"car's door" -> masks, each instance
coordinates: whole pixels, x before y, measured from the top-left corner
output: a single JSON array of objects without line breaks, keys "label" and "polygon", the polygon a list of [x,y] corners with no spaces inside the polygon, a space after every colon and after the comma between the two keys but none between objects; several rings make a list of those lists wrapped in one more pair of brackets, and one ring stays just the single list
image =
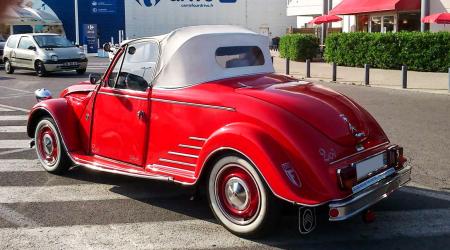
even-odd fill
[{"label": "car's door", "polygon": [[146,149],[150,116],[149,84],[152,80],[157,58],[159,57],[154,55],[159,53],[158,44],[151,41],[145,41],[128,45],[117,54],[116,59],[111,66],[111,69],[104,78],[96,97],[93,116],[93,124],[91,145],[91,149],[93,154],[128,163],[140,166],[144,166],[144,160],[146,156]]},{"label": "car's door", "polygon": [[17,63],[18,66],[21,67],[30,68],[34,68],[33,62],[33,58],[35,57],[36,50],[36,46],[32,39],[33,38],[31,38],[27,36],[21,36],[20,40],[16,50],[15,48],[15,56]]}]

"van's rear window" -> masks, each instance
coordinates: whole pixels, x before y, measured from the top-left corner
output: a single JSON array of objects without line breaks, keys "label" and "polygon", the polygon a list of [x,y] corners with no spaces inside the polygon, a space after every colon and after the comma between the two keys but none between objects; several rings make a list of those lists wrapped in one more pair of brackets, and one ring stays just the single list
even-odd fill
[{"label": "van's rear window", "polygon": [[264,55],[262,51],[259,47],[255,46],[233,46],[231,47],[221,47],[216,50],[216,60],[219,65],[224,68],[236,68],[243,67],[260,66],[265,64],[265,60]]}]

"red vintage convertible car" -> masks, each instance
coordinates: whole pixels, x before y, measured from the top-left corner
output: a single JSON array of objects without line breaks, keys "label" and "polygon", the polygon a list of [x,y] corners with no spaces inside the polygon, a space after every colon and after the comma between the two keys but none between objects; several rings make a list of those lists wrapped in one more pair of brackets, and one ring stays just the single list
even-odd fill
[{"label": "red vintage convertible car", "polygon": [[103,77],[92,75],[91,81],[68,87],[54,100],[46,90],[36,91],[39,102],[31,111],[28,123],[28,135],[33,138],[39,160],[48,172],[61,174],[71,166],[75,165],[112,173],[197,186],[206,191],[213,212],[217,218],[229,231],[242,236],[252,236],[265,232],[277,218],[281,201],[299,206],[299,227],[302,234],[314,230],[316,218],[315,207],[323,206],[328,207],[330,221],[341,221],[364,211],[410,180],[411,168],[405,164],[402,148],[392,144],[373,117],[363,108],[345,96],[325,87],[274,73],[268,43],[268,38],[245,29],[231,26],[197,26],[178,29],[167,35],[133,40],[123,44]]}]

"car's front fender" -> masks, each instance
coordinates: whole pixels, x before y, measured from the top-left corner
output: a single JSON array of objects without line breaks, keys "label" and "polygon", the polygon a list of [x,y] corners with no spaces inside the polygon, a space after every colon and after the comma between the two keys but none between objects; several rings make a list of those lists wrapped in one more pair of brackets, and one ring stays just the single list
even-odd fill
[{"label": "car's front fender", "polygon": [[40,102],[33,107],[29,115],[27,126],[27,133],[30,138],[34,137],[35,130],[37,125],[42,118],[47,117],[51,117],[56,123],[58,129],[62,138],[63,143],[68,151],[69,152],[76,151],[80,149],[80,143],[78,133],[78,126],[79,122],[77,118],[72,109],[65,98],[59,98],[57,99],[53,99],[47,100]]}]

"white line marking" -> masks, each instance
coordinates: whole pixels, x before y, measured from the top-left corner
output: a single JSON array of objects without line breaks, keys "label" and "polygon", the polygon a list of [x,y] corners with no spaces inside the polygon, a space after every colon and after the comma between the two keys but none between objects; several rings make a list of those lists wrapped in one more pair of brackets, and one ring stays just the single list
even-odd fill
[{"label": "white line marking", "polygon": [[0,204],[0,218],[1,218],[17,226],[22,227],[39,227],[38,223],[31,219],[26,217],[23,215],[9,208],[4,205]]},{"label": "white line marking", "polygon": [[259,248],[278,245],[310,248],[312,244],[323,244],[328,243],[332,246],[345,240],[350,245],[356,241],[361,241],[362,234],[365,240],[384,240],[405,237],[417,238],[435,236],[446,236],[450,231],[450,224],[444,219],[450,217],[450,210],[441,210],[426,210],[391,212],[382,213],[377,221],[368,225],[361,222],[349,223],[334,223],[326,225],[328,229],[314,232],[314,237],[291,237],[290,239],[266,240],[260,243],[235,236],[228,232],[218,224],[200,220],[169,221],[161,222],[116,224],[104,225],[82,225],[55,227],[21,228],[16,229],[10,228],[0,229],[0,249],[8,249],[12,246],[18,249],[26,248],[31,246],[36,249],[107,249],[117,245],[122,249],[179,249],[246,248]]},{"label": "white line marking", "polygon": [[37,160],[25,160],[11,159],[13,160],[7,159],[4,159],[0,160],[0,172],[21,172],[40,171],[44,171],[44,170],[41,166],[39,161]]},{"label": "white line marking", "polygon": [[[75,201],[105,200],[124,199],[131,199],[124,195],[116,193],[110,190],[114,187],[113,185],[99,184],[79,184],[77,185],[53,186],[30,187],[22,186],[15,187],[15,186],[0,187],[0,203],[16,203],[39,202],[52,202]],[[137,189],[131,194],[134,199],[142,199],[159,197],[163,194],[156,194],[144,189]],[[172,195],[172,193],[165,192],[163,195],[164,197]],[[174,190],[173,194],[179,193],[179,190]]]},{"label": "white line marking", "polygon": [[0,121],[21,121],[28,120],[28,116],[26,115],[18,115],[16,116],[0,116]]},{"label": "white line marking", "polygon": [[11,150],[0,152],[0,156],[2,156],[10,154],[23,152],[33,150],[32,148],[25,148],[23,149],[19,149]]},{"label": "white line marking", "polygon": [[13,88],[2,86],[0,86],[0,88],[2,88],[15,91],[20,92],[26,93],[30,93],[32,94],[35,92],[19,89]]},{"label": "white line marking", "polygon": [[28,96],[32,96],[35,94],[15,94],[17,95],[12,95],[1,97],[0,98],[1,99],[17,98],[22,97]]},{"label": "white line marking", "polygon": [[28,112],[26,113],[30,112],[30,110],[17,107],[10,106],[2,104],[0,104],[0,107],[12,109],[14,110]]},{"label": "white line marking", "polygon": [[401,191],[412,194],[415,194],[420,196],[424,196],[437,199],[448,201],[450,201],[450,193],[446,193],[443,191],[434,191],[422,189],[418,189],[413,187],[407,187],[409,186],[401,188]]},{"label": "white line marking", "polygon": [[5,108],[0,107],[0,111],[3,112],[8,112],[13,111],[13,110]]},{"label": "white line marking", "polygon": [[29,148],[29,144],[30,140],[0,140],[0,149],[20,149]]},{"label": "white line marking", "polygon": [[25,126],[0,126],[0,133],[25,133],[27,129],[27,127]]}]

